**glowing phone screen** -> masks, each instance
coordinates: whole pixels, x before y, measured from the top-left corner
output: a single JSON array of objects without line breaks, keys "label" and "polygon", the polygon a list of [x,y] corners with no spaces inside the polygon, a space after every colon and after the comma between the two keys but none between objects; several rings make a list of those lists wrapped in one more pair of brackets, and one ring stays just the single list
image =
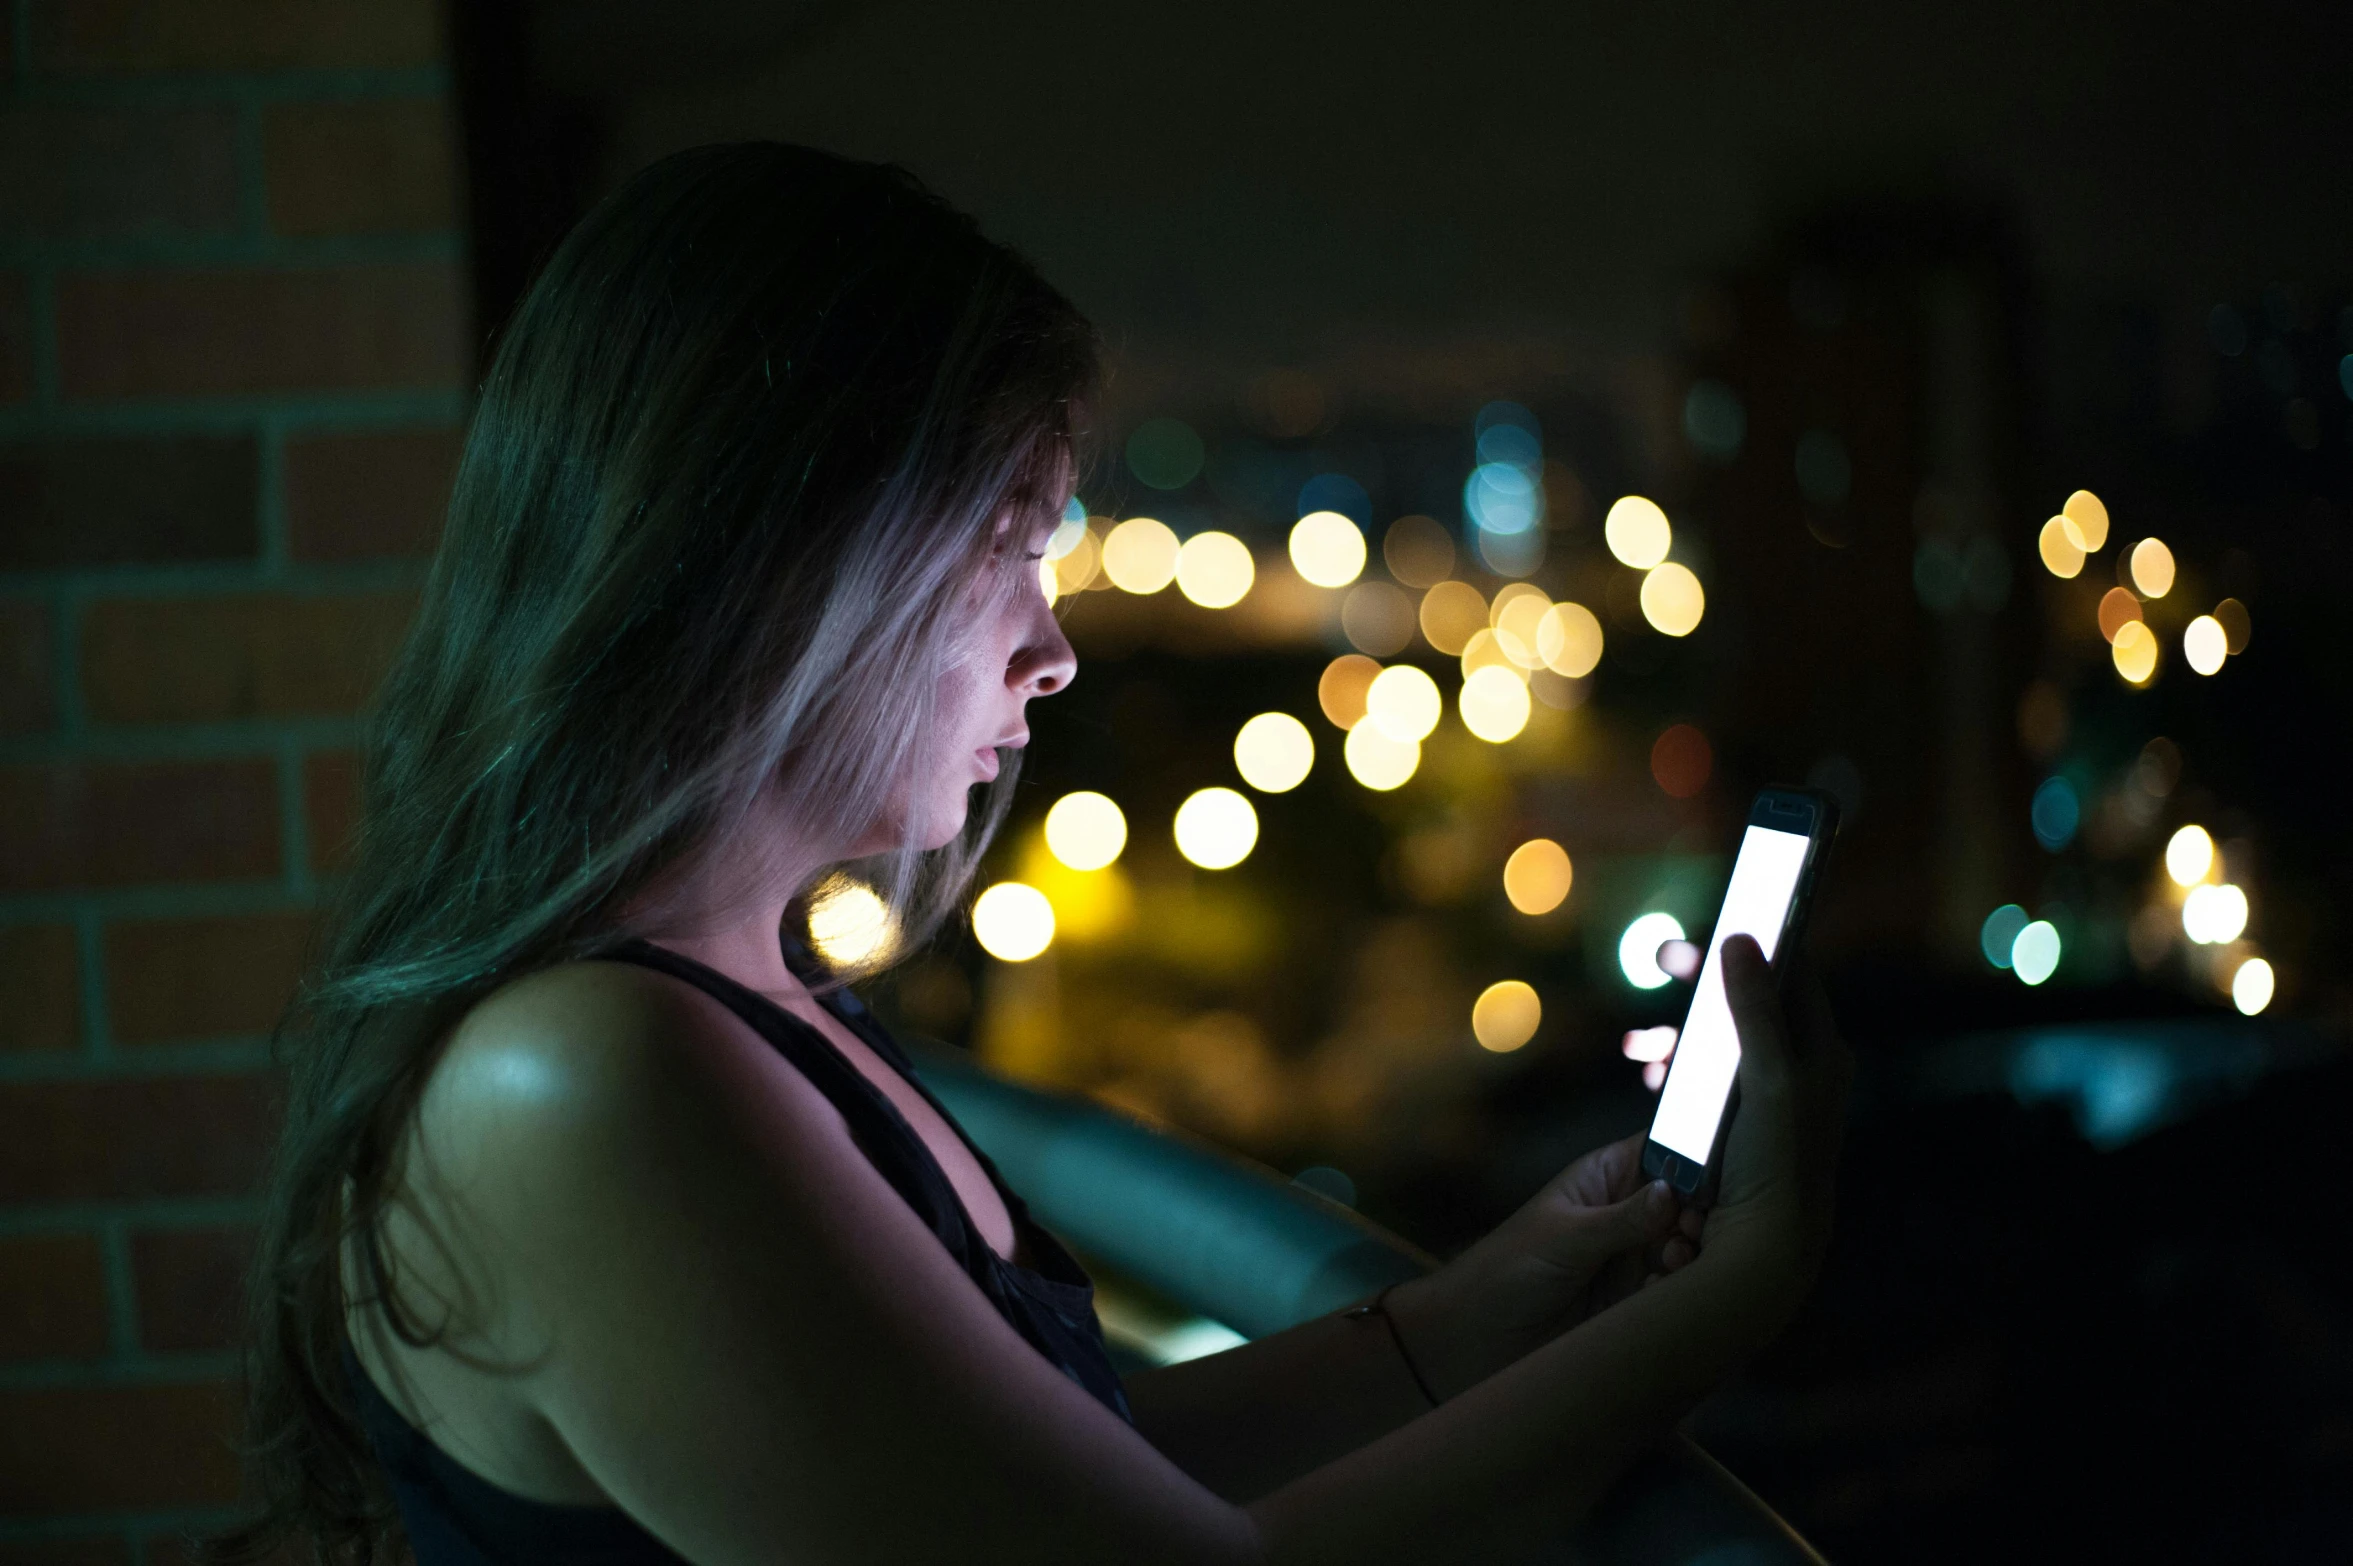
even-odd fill
[{"label": "glowing phone screen", "polygon": [[1664,1087],[1649,1138],[1695,1163],[1709,1158],[1734,1079],[1741,1053],[1721,971],[1721,947],[1726,938],[1739,932],[1754,936],[1767,959],[1772,958],[1786,925],[1810,843],[1809,837],[1752,825],[1747,828]]}]

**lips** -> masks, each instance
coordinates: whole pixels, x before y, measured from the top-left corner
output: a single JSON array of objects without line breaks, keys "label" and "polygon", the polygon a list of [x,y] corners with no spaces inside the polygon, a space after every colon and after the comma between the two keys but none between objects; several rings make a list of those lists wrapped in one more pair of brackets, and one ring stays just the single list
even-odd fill
[{"label": "lips", "polygon": [[999,760],[994,747],[980,747],[974,753],[982,774],[983,781],[993,781],[998,775],[1000,768]]}]

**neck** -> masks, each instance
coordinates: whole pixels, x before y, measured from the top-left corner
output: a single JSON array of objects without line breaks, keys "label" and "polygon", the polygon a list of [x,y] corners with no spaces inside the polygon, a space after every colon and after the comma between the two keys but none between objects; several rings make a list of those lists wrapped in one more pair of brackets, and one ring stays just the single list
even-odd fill
[{"label": "neck", "polygon": [[[722,852],[708,856],[702,864],[652,889],[623,912],[625,921],[653,943],[717,971],[755,991],[777,997],[801,993],[804,987],[784,964],[780,931],[791,892],[807,883],[823,865],[807,855],[787,855],[787,862]],[[763,868],[757,886],[747,889],[742,878],[754,862]]]}]

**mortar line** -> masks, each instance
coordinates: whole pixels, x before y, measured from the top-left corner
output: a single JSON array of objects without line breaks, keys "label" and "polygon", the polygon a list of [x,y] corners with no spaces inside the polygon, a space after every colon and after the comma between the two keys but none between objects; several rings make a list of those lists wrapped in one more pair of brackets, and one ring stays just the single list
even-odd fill
[{"label": "mortar line", "polygon": [[296,898],[308,900],[315,895],[311,868],[304,767],[305,753],[301,738],[290,735],[280,741],[276,757],[281,807],[281,852],[285,862],[284,872],[288,892]]},{"label": "mortar line", "polygon": [[284,493],[285,461],[285,431],[282,421],[272,414],[263,414],[256,429],[259,554],[260,577],[273,584],[285,581],[290,563],[289,525]]},{"label": "mortar line", "polygon": [[258,246],[268,240],[267,200],[262,107],[255,94],[249,91],[239,94],[235,106],[234,156],[237,174],[237,234]]}]

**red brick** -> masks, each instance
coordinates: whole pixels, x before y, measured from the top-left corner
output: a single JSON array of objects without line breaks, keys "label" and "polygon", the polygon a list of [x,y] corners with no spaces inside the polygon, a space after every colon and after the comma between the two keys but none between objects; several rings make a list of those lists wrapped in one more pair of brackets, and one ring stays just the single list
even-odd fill
[{"label": "red brick", "polygon": [[132,1251],[140,1345],[159,1353],[232,1348],[238,1339],[247,1268],[253,1254],[254,1232],[249,1226],[143,1231],[132,1236]]},{"label": "red brick", "polygon": [[0,599],[0,734],[21,734],[46,730],[55,724],[51,617],[46,605],[28,599]]},{"label": "red brick", "polygon": [[192,599],[116,600],[93,604],[85,614],[82,657],[88,710],[94,718],[115,722],[222,720],[248,717],[345,714],[357,711],[380,679],[416,606],[413,592],[395,592],[345,596],[246,595]]},{"label": "red brick", "polygon": [[280,872],[278,799],[274,766],[266,760],[237,760],[137,763],[58,763],[0,766],[0,818],[10,829],[0,833],[0,890],[37,890],[268,877]]},{"label": "red brick", "polygon": [[440,97],[329,103],[289,103],[270,108],[263,123],[264,173],[270,223],[276,233],[295,236],[452,231],[460,223],[456,196],[459,167],[450,106]]},{"label": "red brick", "polygon": [[0,445],[0,570],[251,558],[259,552],[257,446],[251,436],[65,437]]},{"label": "red brick", "polygon": [[234,113],[226,108],[108,109],[31,105],[0,111],[0,234],[18,238],[74,239],[222,232],[233,227],[237,213]]},{"label": "red brick", "polygon": [[401,263],[304,270],[88,273],[61,278],[58,293],[58,347],[63,395],[69,398],[230,395],[382,387],[457,387],[467,376],[467,308],[458,268],[446,263]]},{"label": "red brick", "polygon": [[0,1201],[20,1203],[136,1199],[150,1196],[251,1195],[265,1166],[274,1122],[274,1080],[259,1073],[159,1079],[113,1079],[0,1084]]},{"label": "red brick", "polygon": [[24,280],[19,274],[0,274],[0,403],[24,402],[31,397],[33,381],[29,300]]},{"label": "red brick", "polygon": [[107,1306],[104,1265],[97,1239],[89,1233],[0,1237],[0,1359],[95,1358],[104,1354],[108,1345]]},{"label": "red brick", "polygon": [[113,924],[104,933],[104,951],[109,1020],[115,1043],[129,1045],[268,1033],[278,1021],[295,990],[315,921],[306,913],[288,913],[202,919],[142,921]]},{"label": "red brick", "polygon": [[362,67],[397,68],[439,64],[445,48],[439,7],[430,0],[35,0],[32,55],[37,69],[58,72],[213,70]]},{"label": "red brick", "polygon": [[127,1541],[121,1537],[92,1535],[65,1539],[22,1540],[0,1543],[0,1566],[129,1566],[130,1558]]},{"label": "red brick", "polygon": [[303,773],[308,845],[313,870],[334,871],[343,868],[351,839],[360,817],[360,771],[357,756],[350,751],[318,752],[305,758]]},{"label": "red brick", "polygon": [[438,541],[464,437],[455,427],[309,435],[289,439],[285,447],[284,496],[293,557],[306,562],[428,556]]},{"label": "red brick", "polygon": [[74,1049],[79,1041],[80,1013],[75,932],[66,925],[24,925],[0,928],[0,1052]]},{"label": "red brick", "polygon": [[239,1467],[233,1447],[240,1427],[238,1400],[226,1381],[180,1385],[37,1388],[0,1391],[0,1516],[89,1513],[113,1509],[185,1507],[225,1504],[239,1497]]}]

